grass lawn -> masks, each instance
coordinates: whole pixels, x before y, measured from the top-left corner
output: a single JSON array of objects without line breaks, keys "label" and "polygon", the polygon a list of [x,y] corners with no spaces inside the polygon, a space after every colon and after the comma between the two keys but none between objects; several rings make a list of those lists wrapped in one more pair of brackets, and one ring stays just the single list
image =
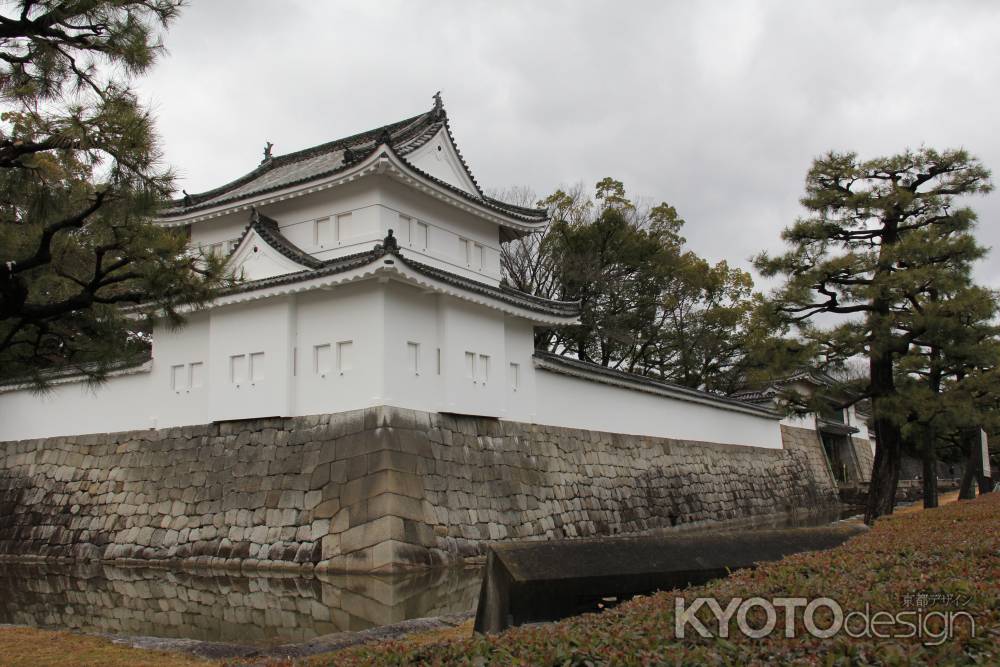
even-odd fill
[{"label": "grass lawn", "polygon": [[[293,663],[311,666],[463,664],[476,665],[749,665],[782,664],[817,665],[1000,665],[1000,494],[990,494],[969,502],[954,502],[934,510],[905,512],[880,520],[872,530],[833,550],[796,555],[698,587],[641,597],[600,614],[589,614],[546,625],[518,628],[490,637],[472,636],[470,624],[316,656]],[[675,598],[682,595],[688,605],[697,597],[715,597],[724,609],[732,598],[825,597],[838,601],[845,614],[858,610],[919,613],[965,611],[975,620],[975,637],[968,622],[956,620],[954,636],[935,645],[935,638],[852,638],[843,633],[824,640],[804,633],[801,608],[796,615],[794,638],[783,637],[784,617],[780,608],[777,629],[764,639],[744,638],[733,621],[729,638],[701,637],[688,626],[685,639],[675,638]],[[21,628],[0,629],[0,666],[126,665],[177,666],[214,664],[193,658],[117,646],[98,638]],[[747,616],[752,627],[761,627],[765,618],[757,608]],[[815,622],[822,628],[829,626],[828,609],[818,611]],[[918,596],[930,595],[928,606],[918,609]],[[269,661],[272,667],[293,664],[283,661]]]}]

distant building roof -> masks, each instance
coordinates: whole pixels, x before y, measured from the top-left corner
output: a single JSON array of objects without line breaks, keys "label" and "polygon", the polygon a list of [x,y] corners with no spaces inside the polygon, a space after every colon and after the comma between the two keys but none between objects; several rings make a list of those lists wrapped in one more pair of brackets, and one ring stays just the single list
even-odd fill
[{"label": "distant building roof", "polygon": [[[203,193],[188,195],[172,201],[160,214],[160,218],[173,218],[220,206],[235,204],[259,195],[325,178],[346,170],[374,154],[380,147],[385,146],[416,173],[453,194],[493,211],[523,222],[540,223],[547,219],[546,209],[527,208],[503,202],[485,195],[472,175],[452,136],[447,116],[439,96],[435,96],[435,104],[430,111],[387,125],[284,155],[271,156],[268,148],[263,161],[252,171],[226,184]],[[404,158],[427,143],[442,129],[446,132],[475,191],[471,193],[422,171]]]},{"label": "distant building roof", "polygon": [[816,387],[826,387],[838,385],[837,380],[826,373],[810,370],[803,370],[783,377],[772,380],[763,386],[738,390],[731,396],[742,401],[761,404],[771,402],[779,396],[787,386],[797,383],[811,384]]}]

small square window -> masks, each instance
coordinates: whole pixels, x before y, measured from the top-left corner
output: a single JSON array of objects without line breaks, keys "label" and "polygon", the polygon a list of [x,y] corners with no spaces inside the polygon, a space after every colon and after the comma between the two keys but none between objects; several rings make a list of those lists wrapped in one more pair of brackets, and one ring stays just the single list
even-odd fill
[{"label": "small square window", "polygon": [[330,344],[314,345],[314,373],[324,376],[331,371],[332,353],[332,349]]},{"label": "small square window", "polygon": [[264,379],[264,364],[265,352],[256,352],[249,355],[249,374],[251,382],[255,383]]},{"label": "small square window", "polygon": [[203,376],[204,364],[201,362],[193,362],[188,365],[188,384],[189,388],[200,388],[203,384]]},{"label": "small square window", "polygon": [[179,392],[187,388],[186,368],[184,364],[171,366],[171,389],[176,392]]},{"label": "small square window", "polygon": [[239,384],[246,381],[247,363],[246,355],[242,354],[240,355],[232,355],[230,358],[230,378],[232,383]]},{"label": "small square window", "polygon": [[345,239],[353,236],[353,232],[351,222],[352,218],[352,214],[349,212],[337,216],[336,220],[335,241],[339,244]]},{"label": "small square window", "polygon": [[331,245],[335,242],[330,217],[324,217],[314,221],[314,242],[317,247],[325,247]]},{"label": "small square window", "polygon": [[346,371],[352,369],[353,357],[353,345],[352,341],[342,341],[337,343],[337,365],[338,371],[341,375]]}]

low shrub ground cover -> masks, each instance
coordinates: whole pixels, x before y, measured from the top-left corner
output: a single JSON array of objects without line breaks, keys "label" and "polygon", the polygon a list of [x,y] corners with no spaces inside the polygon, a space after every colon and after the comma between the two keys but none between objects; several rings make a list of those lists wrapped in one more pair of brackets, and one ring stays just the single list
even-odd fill
[{"label": "low shrub ground cover", "polygon": [[[954,503],[938,509],[883,518],[869,531],[830,551],[801,554],[698,587],[638,598],[599,614],[589,614],[546,625],[516,628],[496,636],[478,636],[415,646],[403,640],[356,648],[309,660],[310,665],[612,665],[735,665],[762,664],[841,665],[933,665],[1000,664],[1000,494],[989,494],[974,501]],[[734,598],[830,598],[838,604],[847,620],[846,628],[826,639],[807,633],[801,606],[795,610],[793,638],[785,637],[785,608],[778,606],[776,627],[768,636],[755,639],[740,633],[734,613],[728,638],[719,637],[719,625],[705,605],[696,614],[713,636],[703,637],[688,623],[681,639],[675,635],[676,597],[689,609],[697,598],[713,597],[724,610]],[[813,611],[814,626],[825,630],[836,620],[833,607],[824,603]],[[750,628],[766,627],[766,609],[756,605],[745,616]],[[880,615],[873,626],[854,612]],[[942,636],[946,625],[953,626],[947,636]]]}]

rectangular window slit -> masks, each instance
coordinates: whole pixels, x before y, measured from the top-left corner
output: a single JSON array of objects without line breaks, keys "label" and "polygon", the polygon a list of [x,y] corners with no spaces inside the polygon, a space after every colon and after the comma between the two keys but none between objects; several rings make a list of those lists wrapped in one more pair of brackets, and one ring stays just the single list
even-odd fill
[{"label": "rectangular window slit", "polygon": [[408,369],[415,375],[419,375],[419,343],[413,342],[407,342]]},{"label": "rectangular window slit", "polygon": [[475,381],[476,377],[475,376],[476,367],[475,360],[475,353],[467,351],[465,354],[466,377]]},{"label": "rectangular window slit", "polygon": [[353,358],[353,346],[352,341],[342,341],[337,343],[337,364],[338,372],[342,374],[352,368]]},{"label": "rectangular window slit", "polygon": [[481,381],[484,385],[488,381],[489,371],[489,366],[490,358],[488,355],[484,355],[480,354],[479,357],[479,361],[481,377]]}]

